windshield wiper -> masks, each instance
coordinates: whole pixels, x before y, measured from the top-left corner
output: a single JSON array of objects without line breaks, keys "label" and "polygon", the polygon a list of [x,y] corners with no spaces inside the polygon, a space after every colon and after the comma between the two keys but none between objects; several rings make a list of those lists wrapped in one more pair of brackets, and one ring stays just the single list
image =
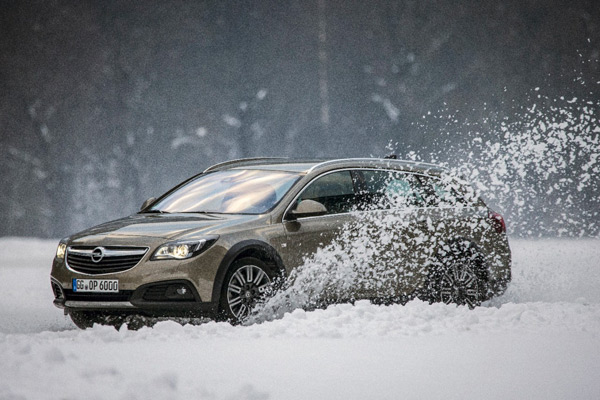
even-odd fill
[{"label": "windshield wiper", "polygon": [[225,214],[225,213],[213,211],[185,211],[181,213],[187,213],[204,214]]}]

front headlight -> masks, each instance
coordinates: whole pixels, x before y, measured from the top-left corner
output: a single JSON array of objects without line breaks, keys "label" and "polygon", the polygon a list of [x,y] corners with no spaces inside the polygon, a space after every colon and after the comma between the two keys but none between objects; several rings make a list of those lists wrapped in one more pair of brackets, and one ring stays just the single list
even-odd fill
[{"label": "front headlight", "polygon": [[156,250],[150,260],[157,260],[174,259],[181,260],[193,257],[199,254],[210,247],[216,240],[216,237],[213,237],[196,240],[192,240],[178,241],[162,245]]},{"label": "front headlight", "polygon": [[56,251],[56,258],[60,259],[64,259],[66,250],[66,243],[59,243],[59,244]]}]

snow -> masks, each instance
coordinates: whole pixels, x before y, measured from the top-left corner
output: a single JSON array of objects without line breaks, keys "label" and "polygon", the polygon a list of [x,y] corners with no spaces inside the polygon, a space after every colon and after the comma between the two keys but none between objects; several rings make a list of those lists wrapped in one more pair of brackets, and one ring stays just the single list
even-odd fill
[{"label": "snow", "polygon": [[223,117],[224,122],[228,125],[236,128],[240,128],[241,126],[241,121],[238,119],[228,114],[224,114]]},{"label": "snow", "polygon": [[[437,144],[440,149],[433,153],[425,149],[422,155],[418,150],[414,158],[420,161],[438,163],[451,169],[474,184],[488,204],[502,211],[503,215],[511,222],[508,227],[509,234],[532,236],[591,236],[600,237],[600,225],[598,217],[600,185],[594,177],[600,174],[599,156],[600,152],[600,117],[598,100],[563,96],[556,98],[547,95],[537,86],[521,106],[503,116],[493,114],[479,121],[470,121],[446,106],[439,110],[423,115],[423,121],[418,125],[424,138],[433,133],[438,137]],[[433,120],[445,120],[445,126],[439,132],[439,125]],[[403,150],[396,145],[396,153],[402,154]],[[560,210],[552,206],[560,203]],[[542,192],[549,196],[539,196]]]},{"label": "snow", "polygon": [[600,239],[513,239],[513,282],[506,294],[475,309],[414,301],[405,305],[380,306],[361,301],[308,312],[299,309],[272,321],[246,326],[210,322],[195,326],[166,321],[137,331],[100,326],[84,331],[79,330],[53,306],[48,273],[57,241],[3,237],[0,241],[0,289],[3,294],[0,310],[0,352],[4,366],[0,371],[0,399],[107,399],[189,399],[366,399],[435,399],[474,398],[585,399],[600,398],[600,267]]}]

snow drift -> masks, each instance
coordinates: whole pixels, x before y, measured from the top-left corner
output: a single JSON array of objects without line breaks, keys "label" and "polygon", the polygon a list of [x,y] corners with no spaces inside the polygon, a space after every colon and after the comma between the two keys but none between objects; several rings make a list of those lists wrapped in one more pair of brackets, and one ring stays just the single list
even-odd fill
[{"label": "snow drift", "polygon": [[202,399],[352,399],[443,398],[530,399],[599,398],[600,382],[597,377],[600,354],[600,292],[596,289],[600,278],[600,241],[592,239],[511,240],[514,258],[513,281],[506,294],[472,311],[467,308],[411,301],[406,305],[381,306],[360,301],[353,305],[341,304],[309,312],[299,309],[273,321],[244,327],[212,322],[196,326],[165,322],[136,331],[99,326],[86,331],[77,330],[53,305],[48,272],[57,242],[17,238],[0,240],[0,289],[4,295],[0,312],[0,346],[4,367],[0,373],[0,399],[88,398],[93,399],[197,398]]}]

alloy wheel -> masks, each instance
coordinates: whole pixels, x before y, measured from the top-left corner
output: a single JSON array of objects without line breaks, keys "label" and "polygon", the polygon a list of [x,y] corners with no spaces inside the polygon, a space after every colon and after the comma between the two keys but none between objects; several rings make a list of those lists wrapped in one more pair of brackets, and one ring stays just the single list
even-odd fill
[{"label": "alloy wheel", "polygon": [[230,311],[237,320],[240,321],[247,317],[254,306],[265,294],[271,283],[270,279],[266,272],[258,266],[254,265],[245,265],[234,272],[228,283],[227,290],[227,301]]},{"label": "alloy wheel", "polygon": [[457,264],[453,264],[441,275],[439,295],[442,302],[446,304],[454,303],[460,305],[468,305],[471,309],[480,304],[479,293],[479,285],[478,278],[473,269],[468,266]]}]

